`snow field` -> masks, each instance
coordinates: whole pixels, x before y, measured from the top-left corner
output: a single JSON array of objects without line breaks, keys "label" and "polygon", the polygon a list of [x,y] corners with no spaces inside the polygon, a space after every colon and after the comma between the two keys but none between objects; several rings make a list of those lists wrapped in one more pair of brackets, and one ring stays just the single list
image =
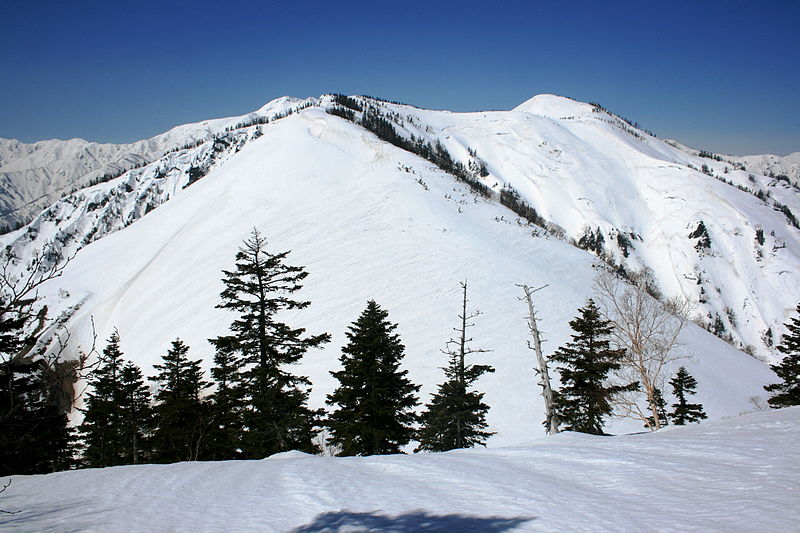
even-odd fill
[{"label": "snow field", "polygon": [[567,433],[537,439],[525,447],[463,450],[445,453],[345,458],[319,457],[290,452],[259,461],[200,462],[90,469],[37,476],[16,476],[0,501],[3,509],[22,510],[17,515],[0,515],[0,531],[160,531],[371,532],[454,531],[475,532],[690,532],[759,533],[769,531],[794,531],[799,522],[796,447],[800,434],[800,407],[714,421],[698,426],[673,427],[656,433],[606,437]]}]

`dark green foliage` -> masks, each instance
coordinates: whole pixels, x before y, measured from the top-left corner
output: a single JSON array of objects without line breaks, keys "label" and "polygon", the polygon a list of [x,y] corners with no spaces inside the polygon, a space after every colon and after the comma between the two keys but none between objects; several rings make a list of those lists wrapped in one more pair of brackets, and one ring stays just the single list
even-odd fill
[{"label": "dark green foliage", "polygon": [[306,308],[310,302],[294,300],[291,295],[302,288],[301,282],[309,274],[301,267],[290,266],[284,263],[289,252],[273,254],[266,251],[266,241],[255,229],[236,255],[236,270],[223,272],[225,289],[221,294],[223,302],[217,306],[239,314],[230,327],[231,335],[218,337],[210,340],[219,355],[238,354],[244,367],[241,381],[248,406],[242,412],[241,422],[246,430],[242,437],[242,448],[245,458],[260,458],[287,450],[316,451],[312,441],[318,413],[307,408],[309,380],[305,377],[292,375],[285,367],[299,361],[307,350],[329,341],[329,334],[306,336],[304,328],[293,328],[278,319],[280,311]]},{"label": "dark green foliage", "polygon": [[[51,248],[33,256],[26,272],[18,277],[11,275],[8,268],[16,258],[8,251],[4,254],[0,284],[0,475],[17,474],[42,474],[74,467],[76,463],[75,458],[76,445],[74,432],[69,426],[66,412],[71,406],[73,380],[68,379],[75,366],[60,361],[59,353],[45,354],[36,349],[48,324],[46,307],[38,307],[36,291],[41,284],[60,275],[64,265],[56,264],[42,273],[42,268],[52,252]],[[48,339],[44,339],[41,345],[48,345]]]},{"label": "dark green foliage", "polygon": [[15,474],[42,474],[71,468],[78,464],[74,457],[76,446],[74,432],[69,426],[67,416],[46,392],[46,365],[41,359],[34,362],[12,359],[4,362],[0,368],[0,476]]},{"label": "dark green foliage", "polygon": [[761,245],[763,246],[765,242],[764,232],[762,228],[758,228],[757,230],[756,228],[756,233],[755,237],[757,242]]},{"label": "dark green foliage", "polygon": [[688,372],[686,368],[682,366],[670,382],[673,389],[673,395],[677,398],[677,403],[672,404],[673,411],[668,415],[675,425],[684,425],[688,423],[697,422],[708,417],[703,410],[702,404],[696,404],[688,403],[686,396],[696,394],[697,381]]},{"label": "dark green foliage", "polygon": [[326,109],[327,113],[332,114],[330,115],[338,116],[346,120],[353,122],[355,121],[355,114],[353,110],[349,109],[339,106],[333,106]]},{"label": "dark green foliage", "polygon": [[598,226],[595,231],[590,227],[586,226],[584,230],[583,234],[577,242],[577,246],[582,249],[594,252],[598,255],[602,254],[604,250],[604,245],[605,239],[601,230]]},{"label": "dark green foliage", "polygon": [[[483,163],[471,170],[459,161],[455,161],[438,139],[435,145],[413,136],[408,139],[401,135],[395,128],[392,120],[399,121],[399,115],[390,113],[386,116],[374,105],[363,106],[355,100],[341,95],[335,95],[334,101],[348,109],[336,106],[327,109],[327,112],[357,123],[374,134],[381,139],[407,151],[414,153],[436,165],[441,169],[467,184],[476,193],[487,198],[491,196],[491,190],[479,181],[476,176],[488,176],[488,171]],[[360,120],[356,120],[355,111],[362,112]]]},{"label": "dark green foliage", "polygon": [[608,385],[607,378],[609,373],[619,368],[624,351],[610,349],[609,336],[612,330],[609,322],[601,318],[599,311],[593,300],[589,299],[586,306],[579,310],[580,315],[569,323],[574,332],[570,342],[558,349],[549,359],[556,362],[560,374],[561,388],[555,393],[555,408],[560,421],[566,430],[602,435],[603,419],[612,412],[611,399],[619,393],[638,389],[638,382],[621,386]]},{"label": "dark green foliage", "polygon": [[340,455],[367,455],[400,453],[402,446],[410,442],[414,432],[413,425],[416,419],[413,409],[418,403],[415,393],[420,389],[408,380],[406,371],[399,371],[400,364],[404,356],[404,347],[395,331],[397,325],[388,321],[388,313],[379,307],[375,301],[370,300],[365,310],[351,326],[346,334],[349,341],[342,349],[341,361],[343,369],[332,374],[339,382],[339,386],[327,399],[327,404],[337,407],[327,420],[332,435],[327,442],[340,448]]},{"label": "dark green foliage", "polygon": [[710,237],[702,219],[698,224],[697,228],[693,232],[689,234],[689,239],[698,239],[698,241],[695,245],[695,250],[701,251],[704,249],[709,249],[711,246],[711,242]]},{"label": "dark green foliage", "polygon": [[241,458],[241,453],[246,390],[242,382],[242,372],[244,364],[240,355],[228,345],[217,348],[211,373],[216,389],[212,397],[211,415],[212,419],[204,446],[204,458],[212,460],[227,460]]},{"label": "dark green foliage", "polygon": [[136,463],[149,457],[147,442],[152,416],[149,399],[149,391],[144,383],[140,369],[131,363],[125,363],[119,345],[120,339],[116,330],[110,337],[101,357],[100,363],[89,382],[92,390],[88,393],[84,410],[85,416],[80,430],[85,445],[84,458],[87,466],[102,467]]},{"label": "dark green foliage", "polygon": [[417,434],[417,440],[421,443],[416,450],[443,451],[460,448],[470,448],[476,445],[485,445],[485,440],[494,433],[487,431],[486,414],[490,408],[482,401],[485,394],[469,389],[481,375],[494,371],[493,367],[486,365],[474,365],[466,363],[466,355],[482,352],[486,350],[472,349],[467,346],[472,339],[467,337],[466,330],[472,325],[468,321],[478,316],[478,312],[468,315],[466,309],[466,283],[462,283],[464,294],[462,312],[459,316],[460,324],[455,330],[458,334],[458,339],[448,341],[448,348],[443,352],[450,356],[449,365],[443,369],[447,380],[441,384],[420,418],[421,427]]},{"label": "dark green foliage", "polygon": [[117,406],[119,410],[120,436],[122,464],[136,464],[144,462],[150,462],[151,456],[149,438],[152,432],[153,414],[150,402],[150,393],[139,367],[127,361],[120,371],[119,382],[120,401]]},{"label": "dark green foliage", "polygon": [[666,402],[659,388],[654,388],[653,395],[657,413],[659,420],[659,424],[657,425],[652,415],[648,418],[648,422],[644,424],[645,428],[663,427],[669,425],[668,416],[666,409]]},{"label": "dark green foliage", "polygon": [[773,204],[774,209],[783,213],[791,225],[796,228],[800,229],[800,224],[794,214],[788,206],[777,201],[774,201]]},{"label": "dark green foliage", "polygon": [[172,462],[197,460],[200,456],[201,447],[210,425],[210,406],[202,397],[202,392],[209,384],[203,380],[200,360],[189,360],[187,356],[189,348],[179,339],[175,339],[171,348],[162,358],[162,364],[153,366],[159,374],[149,379],[158,383],[158,389],[155,395],[155,428],[152,440],[153,462]]},{"label": "dark green foliage", "polygon": [[698,155],[701,157],[706,158],[713,159],[717,161],[722,161],[722,157],[711,152],[703,150],[700,150]]},{"label": "dark green foliage", "polygon": [[525,220],[541,227],[546,228],[547,224],[546,220],[539,215],[536,210],[521,199],[517,191],[507,184],[501,189],[500,196],[500,203],[510,209]]},{"label": "dark green foliage", "polygon": [[341,94],[333,94],[333,101],[338,104],[355,112],[359,112],[363,111],[363,107],[359,101],[351,97]]},{"label": "dark green foliage", "polygon": [[781,337],[781,344],[776,348],[785,356],[779,364],[769,366],[783,382],[766,386],[764,389],[774,394],[767,400],[771,407],[776,408],[786,407],[794,405],[800,405],[800,304],[796,310],[799,316],[791,319],[786,325],[789,332]]}]

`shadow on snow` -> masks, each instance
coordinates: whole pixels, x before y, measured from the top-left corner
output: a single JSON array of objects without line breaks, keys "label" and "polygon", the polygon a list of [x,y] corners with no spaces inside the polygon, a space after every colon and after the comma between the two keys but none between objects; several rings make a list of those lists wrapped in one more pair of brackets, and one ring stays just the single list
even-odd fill
[{"label": "shadow on snow", "polygon": [[435,533],[498,533],[508,531],[524,523],[535,519],[518,517],[513,518],[468,516],[455,514],[445,515],[435,515],[422,511],[411,512],[395,516],[387,516],[371,512],[362,513],[342,511],[324,513],[317,516],[313,522],[295,529],[290,533],[339,533],[350,532],[369,533],[373,532],[392,533],[410,533],[414,532]]}]

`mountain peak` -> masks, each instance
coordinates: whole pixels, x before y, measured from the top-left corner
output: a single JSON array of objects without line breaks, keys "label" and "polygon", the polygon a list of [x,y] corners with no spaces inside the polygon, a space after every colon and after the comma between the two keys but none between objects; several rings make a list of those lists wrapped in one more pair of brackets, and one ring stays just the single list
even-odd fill
[{"label": "mountain peak", "polygon": [[594,108],[589,104],[577,101],[571,98],[550,94],[541,94],[533,97],[514,108],[513,111],[534,114],[554,118],[591,114]]}]

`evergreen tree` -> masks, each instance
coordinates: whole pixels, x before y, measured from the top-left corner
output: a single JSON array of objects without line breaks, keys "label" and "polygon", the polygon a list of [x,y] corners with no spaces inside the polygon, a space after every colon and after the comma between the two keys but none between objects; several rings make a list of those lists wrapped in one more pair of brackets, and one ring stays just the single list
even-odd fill
[{"label": "evergreen tree", "polygon": [[153,450],[153,461],[158,462],[172,462],[198,460],[205,435],[208,431],[210,413],[208,404],[202,397],[202,392],[209,384],[203,380],[200,360],[189,360],[187,356],[189,348],[179,339],[175,339],[171,348],[162,358],[162,364],[153,366],[159,374],[149,379],[159,384],[155,397],[155,429],[152,440]]},{"label": "evergreen tree", "polygon": [[685,367],[681,366],[675,376],[670,382],[673,389],[673,394],[679,402],[672,404],[673,411],[669,416],[675,425],[684,425],[688,423],[697,422],[708,417],[703,410],[702,404],[696,404],[688,403],[686,396],[696,394],[697,381],[690,375]]},{"label": "evergreen tree", "polygon": [[65,413],[49,396],[46,386],[46,363],[41,360],[34,361],[11,359],[3,362],[0,368],[0,476],[15,474],[42,474],[72,468],[78,464],[75,458],[76,438]]},{"label": "evergreen tree", "polygon": [[241,457],[242,437],[244,430],[243,414],[245,407],[245,399],[246,393],[242,380],[243,361],[236,350],[232,350],[229,346],[218,346],[214,359],[214,366],[211,370],[211,375],[216,388],[211,398],[211,421],[208,433],[203,448],[203,457],[213,461],[237,459]]},{"label": "evergreen tree", "polygon": [[445,369],[446,381],[438,386],[438,390],[420,417],[421,428],[417,435],[420,444],[417,450],[440,451],[484,445],[485,440],[494,433],[486,431],[486,414],[489,408],[482,400],[484,393],[468,390],[480,376],[488,372],[494,372],[494,368],[487,365],[474,365],[466,363],[466,356],[475,353],[485,352],[487,350],[473,349],[467,345],[473,340],[467,337],[467,329],[473,325],[468,321],[477,317],[480,313],[467,314],[467,285],[464,281],[461,285],[463,290],[462,311],[458,316],[460,321],[459,327],[455,328],[459,338],[450,340],[444,353],[450,355],[449,364]]},{"label": "evergreen tree", "polygon": [[248,406],[243,412],[242,424],[246,429],[242,443],[245,457],[258,458],[293,449],[309,452],[316,451],[312,441],[319,412],[307,408],[309,380],[305,377],[292,375],[285,369],[289,365],[298,362],[308,349],[319,346],[331,339],[328,334],[306,336],[304,328],[293,328],[278,319],[278,312],[306,308],[310,302],[294,300],[291,295],[302,288],[301,282],[309,274],[301,267],[290,266],[284,263],[289,252],[273,254],[266,251],[266,240],[254,229],[236,256],[235,271],[223,271],[225,288],[221,295],[223,302],[216,307],[231,310],[239,315],[230,326],[231,335],[210,339],[219,354],[238,353],[246,366],[242,377]]},{"label": "evergreen tree", "polygon": [[[653,392],[654,398],[654,402],[656,406],[656,411],[659,418],[659,422],[658,427],[663,427],[668,425],[668,415],[666,411],[666,402],[660,389],[656,387]],[[646,428],[656,427],[654,417],[650,416],[644,426]]]},{"label": "evergreen tree", "polygon": [[149,438],[151,434],[153,419],[152,409],[150,403],[150,393],[139,367],[130,362],[126,362],[119,372],[119,402],[117,406],[118,413],[120,444],[120,452],[122,464],[136,464],[150,461],[150,445]]},{"label": "evergreen tree", "polygon": [[84,420],[80,429],[85,444],[84,459],[88,467],[104,467],[125,464],[125,444],[122,433],[123,422],[121,413],[118,407],[122,402],[122,393],[120,385],[121,373],[124,363],[119,345],[120,339],[116,329],[109,338],[100,358],[100,363],[89,382],[92,389],[87,395],[84,410]]},{"label": "evergreen tree", "polygon": [[65,390],[63,364],[58,354],[45,354],[36,348],[49,345],[48,340],[41,338],[48,325],[47,308],[38,304],[36,291],[41,284],[60,275],[65,265],[58,264],[45,268],[46,257],[50,257],[48,250],[34,255],[25,271],[16,277],[13,273],[16,257],[6,249],[2,259],[0,282],[0,475],[17,474],[41,474],[71,468],[76,465],[75,454],[76,442],[74,431],[70,428],[66,412],[72,404],[64,405],[61,395]]},{"label": "evergreen tree", "polygon": [[379,307],[375,301],[370,300],[365,310],[351,326],[346,334],[349,341],[342,349],[341,361],[343,369],[332,374],[340,383],[337,389],[327,397],[327,404],[337,406],[327,421],[332,434],[327,442],[340,448],[340,455],[367,455],[400,453],[401,447],[410,441],[414,432],[413,425],[416,419],[413,409],[418,403],[415,393],[420,389],[407,379],[407,371],[398,370],[404,354],[404,347],[395,331],[397,325],[388,321],[388,313]]},{"label": "evergreen tree", "polygon": [[778,408],[796,405],[800,405],[800,303],[796,310],[799,316],[792,319],[785,324],[790,333],[782,335],[781,344],[776,348],[785,355],[780,364],[769,366],[783,382],[765,386],[765,390],[775,393],[767,400],[771,407]]},{"label": "evergreen tree", "polygon": [[618,393],[637,389],[638,383],[614,386],[607,383],[608,373],[621,367],[619,362],[623,355],[624,350],[614,350],[610,348],[609,336],[612,330],[608,321],[602,319],[598,309],[593,300],[589,299],[586,306],[579,310],[580,316],[569,322],[573,330],[572,341],[559,348],[549,359],[557,363],[562,387],[555,393],[555,406],[558,418],[566,430],[602,435],[603,418],[612,412],[611,400]]}]

